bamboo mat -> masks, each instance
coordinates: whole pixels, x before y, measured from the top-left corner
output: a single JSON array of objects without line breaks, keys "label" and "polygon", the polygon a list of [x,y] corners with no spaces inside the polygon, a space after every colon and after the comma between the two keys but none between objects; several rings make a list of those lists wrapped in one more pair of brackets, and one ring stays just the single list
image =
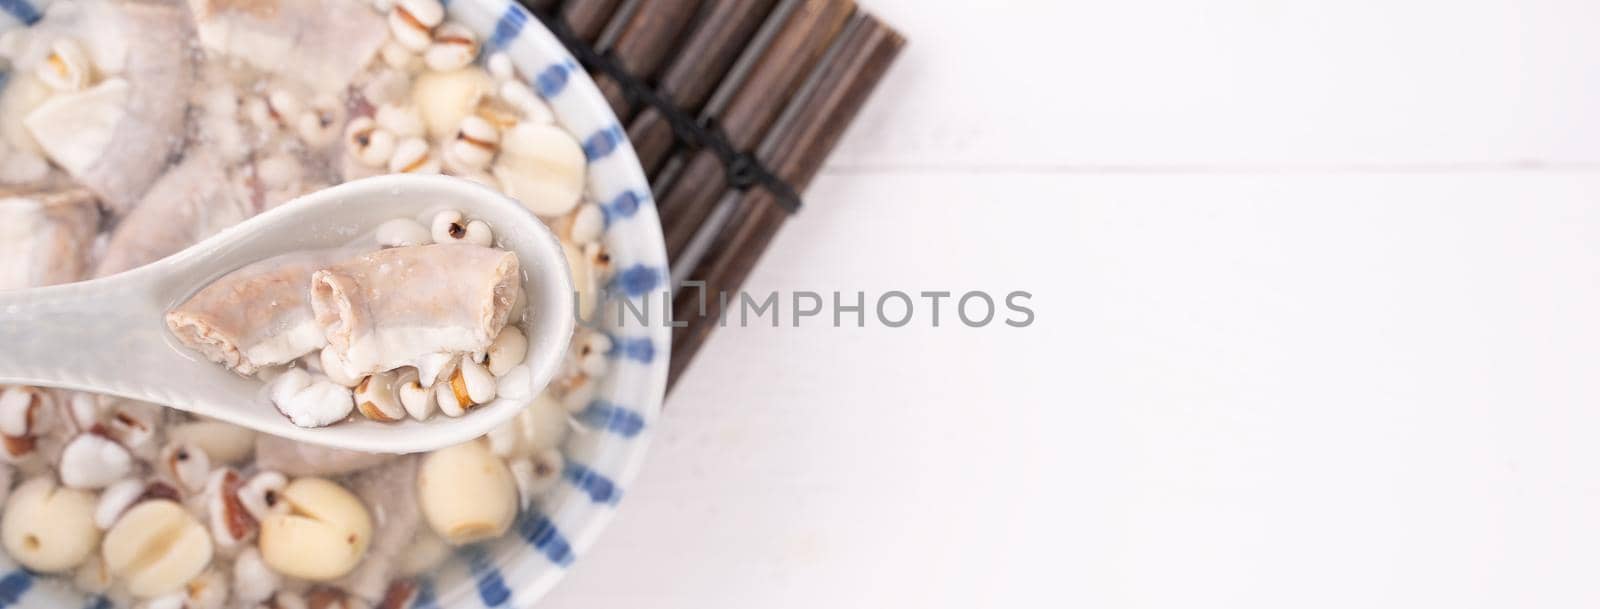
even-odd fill
[{"label": "bamboo mat", "polygon": [[663,226],[674,283],[706,286],[679,290],[674,296],[674,316],[683,327],[674,328],[669,387],[675,382],[716,327],[725,305],[721,293],[737,304],[737,292],[785,220],[799,209],[803,192],[905,44],[903,36],[850,0],[523,0],[583,61],[627,131],[650,179]]}]

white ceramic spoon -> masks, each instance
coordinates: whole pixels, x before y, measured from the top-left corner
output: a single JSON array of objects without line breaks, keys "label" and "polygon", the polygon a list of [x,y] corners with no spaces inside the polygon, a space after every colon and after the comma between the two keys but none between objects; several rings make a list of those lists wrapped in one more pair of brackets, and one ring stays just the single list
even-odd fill
[{"label": "white ceramic spoon", "polygon": [[[571,278],[559,241],[539,219],[517,201],[475,183],[444,176],[389,175],[353,181],[303,196],[259,215],[158,262],[113,276],[73,284],[0,292],[0,384],[45,386],[107,394],[157,403],[291,439],[353,450],[396,453],[419,452],[457,444],[479,436],[518,413],[552,379],[570,342],[574,327]],[[515,252],[523,269],[528,309],[525,326],[529,336],[527,390],[500,390],[504,396],[454,419],[439,414],[424,422],[377,423],[359,416],[321,429],[296,427],[266,400],[262,381],[238,375],[179,344],[164,325],[164,314],[213,280],[244,265],[286,253],[347,245],[390,218],[414,217],[439,208],[455,208],[492,226],[498,246]]]}]

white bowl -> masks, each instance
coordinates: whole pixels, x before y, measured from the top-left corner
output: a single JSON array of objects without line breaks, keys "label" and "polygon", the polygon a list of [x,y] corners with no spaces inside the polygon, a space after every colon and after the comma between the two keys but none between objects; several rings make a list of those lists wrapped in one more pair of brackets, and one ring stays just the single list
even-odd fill
[{"label": "white bowl", "polygon": [[[609,290],[611,297],[631,300],[636,308],[648,306],[654,316],[648,326],[629,319],[624,327],[614,314],[600,323],[613,340],[611,373],[600,382],[595,401],[578,417],[592,431],[572,434],[563,450],[569,464],[560,487],[521,516],[508,537],[460,550],[458,556],[420,582],[422,591],[413,606],[422,609],[527,608],[548,592],[609,522],[625,489],[639,469],[665,394],[670,333],[661,315],[668,274],[662,234],[648,183],[623,130],[594,84],[563,46],[519,4],[505,0],[452,0],[447,3],[450,17],[468,26],[484,38],[486,51],[503,49],[532,87],[547,99],[562,126],[580,138],[589,157],[589,191],[606,212],[607,224],[604,239],[616,271]],[[63,580],[29,573],[0,552],[0,607],[26,609],[110,606],[101,598],[87,598]],[[41,0],[0,1],[0,30],[17,27],[40,14]]]}]

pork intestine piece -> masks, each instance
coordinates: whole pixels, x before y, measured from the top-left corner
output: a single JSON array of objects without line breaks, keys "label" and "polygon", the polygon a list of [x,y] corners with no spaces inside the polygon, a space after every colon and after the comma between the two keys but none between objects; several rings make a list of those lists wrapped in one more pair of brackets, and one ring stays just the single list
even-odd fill
[{"label": "pork intestine piece", "polygon": [[393,248],[373,252],[316,273],[312,279],[311,303],[332,353],[356,374],[373,373],[408,365],[433,354],[484,351],[505,325],[521,278],[517,257],[511,252],[481,246],[461,244],[436,244]]},{"label": "pork intestine piece", "polygon": [[83,91],[57,95],[28,114],[22,122],[49,158],[92,191],[116,214],[125,213],[138,202],[183,144],[187,94],[194,80],[194,54],[188,52],[192,31],[187,13],[176,4],[128,0],[87,2],[76,10],[51,10],[39,27],[45,31],[85,41],[91,56],[107,74],[103,82]]},{"label": "pork intestine piece", "polygon": [[371,510],[374,532],[364,559],[351,573],[334,582],[335,586],[375,604],[379,603],[396,574],[396,563],[415,538],[422,520],[417,493],[417,479],[420,457],[406,454],[380,466],[354,474],[349,481],[349,487]]},{"label": "pork intestine piece", "polygon": [[388,27],[384,16],[373,10],[369,2],[358,0],[187,0],[195,19],[198,38],[205,50],[239,60],[278,77],[296,81],[315,91],[327,93],[342,93],[361,69],[369,63],[388,36]]},{"label": "pork intestine piece", "polygon": [[19,190],[0,191],[0,289],[17,289],[73,282],[83,278],[87,269],[87,258],[98,229],[99,213],[91,193],[84,188],[68,187],[57,190],[45,190],[30,193]]},{"label": "pork intestine piece", "polygon": [[282,255],[250,265],[228,274],[207,286],[166,315],[166,323],[178,340],[208,358],[242,374],[252,374],[262,367],[288,363],[323,346],[325,341],[307,298],[312,275],[340,256],[339,252],[331,250]]},{"label": "pork intestine piece", "polygon": [[254,211],[247,190],[227,175],[220,160],[210,153],[196,150],[161,177],[134,210],[120,222],[112,233],[105,251],[95,270],[95,276],[106,276],[148,264],[172,254],[252,215]]},{"label": "pork intestine piece", "polygon": [[396,458],[396,455],[361,452],[300,442],[266,434],[260,434],[256,436],[255,449],[256,466],[263,470],[277,471],[289,476],[337,476],[377,466]]}]

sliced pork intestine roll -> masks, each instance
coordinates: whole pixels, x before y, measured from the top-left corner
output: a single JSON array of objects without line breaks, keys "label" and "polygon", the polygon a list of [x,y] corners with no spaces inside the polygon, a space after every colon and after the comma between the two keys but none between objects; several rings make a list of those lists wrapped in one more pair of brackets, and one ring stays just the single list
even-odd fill
[{"label": "sliced pork intestine roll", "polygon": [[95,270],[95,276],[106,276],[141,266],[168,256],[254,214],[255,210],[245,189],[229,177],[221,161],[209,152],[197,151],[166,172],[151,188],[140,204],[117,225]]},{"label": "sliced pork intestine roll", "polygon": [[509,251],[455,243],[381,249],[316,273],[312,279],[311,303],[332,352],[353,373],[366,374],[413,364],[440,354],[483,351],[505,325],[521,279],[517,257]]},{"label": "sliced pork intestine roll", "polygon": [[92,196],[85,188],[69,188],[28,193],[18,190],[0,191],[0,289],[26,288],[72,282],[82,279],[87,271],[88,255],[98,229],[99,213]]},{"label": "sliced pork intestine roll", "polygon": [[375,55],[388,36],[388,27],[384,17],[363,0],[187,0],[195,19],[198,39],[205,50],[241,61],[279,77],[295,80],[317,92],[343,92],[357,74]]},{"label": "sliced pork intestine roll", "polygon": [[[186,50],[193,35],[188,16],[181,6],[171,3],[130,0],[101,0],[54,5],[39,26],[51,36],[70,37],[83,42],[104,79],[88,89],[54,96],[30,112],[22,122],[46,156],[99,196],[102,202],[116,214],[124,213],[135,205],[183,144],[186,94],[194,80],[194,55]],[[21,52],[18,67],[30,69],[43,59],[37,51]]]},{"label": "sliced pork intestine roll", "polygon": [[263,367],[288,363],[325,345],[322,329],[317,323],[307,297],[313,274],[346,254],[335,249],[278,256],[241,268],[208,285],[165,316],[168,327],[181,342],[212,360],[243,374],[252,374]]}]

